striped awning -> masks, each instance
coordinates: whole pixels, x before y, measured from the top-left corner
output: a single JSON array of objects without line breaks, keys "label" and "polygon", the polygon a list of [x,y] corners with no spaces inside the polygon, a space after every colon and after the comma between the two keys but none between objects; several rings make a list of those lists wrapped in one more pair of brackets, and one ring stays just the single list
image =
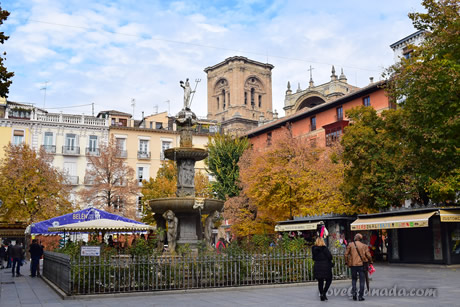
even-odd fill
[{"label": "striped awning", "polygon": [[440,216],[441,222],[460,222],[460,210],[440,210]]},{"label": "striped awning", "polygon": [[313,222],[315,223],[300,223],[294,224],[276,225],[275,227],[275,231],[279,232],[288,231],[293,231],[312,230],[316,230],[317,228],[318,222]]},{"label": "striped awning", "polygon": [[422,213],[402,215],[382,217],[366,218],[359,218],[351,224],[351,231],[365,230],[388,229],[405,228],[428,227],[429,225],[428,221],[430,217],[436,214],[436,210],[435,212]]}]

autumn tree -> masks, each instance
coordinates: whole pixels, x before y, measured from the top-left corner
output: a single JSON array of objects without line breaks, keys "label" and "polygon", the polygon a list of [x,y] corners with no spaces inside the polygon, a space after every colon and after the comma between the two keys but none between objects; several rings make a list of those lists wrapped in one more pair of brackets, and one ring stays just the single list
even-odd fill
[{"label": "autumn tree", "polygon": [[215,136],[209,137],[208,148],[209,155],[205,162],[207,167],[207,171],[216,179],[211,184],[212,191],[216,194],[218,199],[224,200],[228,197],[239,196],[240,190],[238,183],[239,173],[239,168],[238,163],[240,158],[243,153],[249,146],[249,142],[247,138],[239,138],[225,134],[216,134]]},{"label": "autumn tree", "polygon": [[127,165],[125,159],[121,158],[121,152],[113,138],[111,138],[108,144],[101,144],[99,152],[99,155],[88,155],[88,165],[85,176],[85,182],[89,184],[78,193],[81,199],[87,203],[99,208],[114,212],[115,211],[121,211],[127,216],[134,218],[136,210],[137,198],[139,190],[139,184],[135,177],[135,173],[134,169]]},{"label": "autumn tree", "polygon": [[[246,150],[240,160],[240,179],[243,193],[239,195],[239,199],[226,202],[226,209],[238,213],[234,218],[237,222],[234,227],[240,229],[239,235],[246,235],[250,233],[272,232],[277,221],[289,219],[294,216],[331,213],[355,213],[359,209],[344,202],[340,188],[343,178],[344,166],[340,159],[341,151],[340,146],[325,148],[312,147],[303,139],[293,137],[287,128],[282,129],[283,136],[273,141],[272,145],[262,151],[254,149]],[[242,224],[237,221],[241,220]]]},{"label": "autumn tree", "polygon": [[[9,86],[10,86],[12,82],[11,78],[14,76],[14,72],[8,72],[7,69],[4,64],[6,52],[3,52],[3,56],[0,56],[0,97],[4,97],[7,98],[8,96],[9,90]],[[0,26],[2,25],[4,21],[6,21],[8,17],[10,14],[7,10],[3,10],[0,5]],[[4,32],[0,32],[0,43],[3,44],[9,37],[4,34]]]},{"label": "autumn tree", "polygon": [[72,209],[69,200],[69,186],[65,184],[65,178],[58,170],[51,166],[52,156],[48,155],[43,149],[37,152],[28,145],[13,145],[9,144],[5,149],[5,155],[0,162],[0,197],[2,204],[0,207],[0,214],[3,220],[11,222],[18,221],[25,221],[29,224],[71,212]]},{"label": "autumn tree", "polygon": [[420,197],[426,202],[429,198],[438,201],[456,201],[460,187],[459,179],[460,153],[460,116],[460,23],[459,19],[460,5],[457,0],[426,0],[422,2],[427,13],[411,13],[409,16],[418,30],[426,30],[424,42],[419,46],[409,46],[414,50],[410,57],[391,67],[387,72],[390,78],[388,89],[391,100],[400,102],[403,132],[401,136],[401,141],[406,143],[411,152],[407,158],[413,163],[413,172],[417,179]]}]

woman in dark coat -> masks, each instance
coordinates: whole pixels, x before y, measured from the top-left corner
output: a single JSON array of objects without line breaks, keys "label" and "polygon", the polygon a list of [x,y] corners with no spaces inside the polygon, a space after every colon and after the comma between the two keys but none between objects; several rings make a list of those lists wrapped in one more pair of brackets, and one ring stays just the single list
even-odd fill
[{"label": "woman in dark coat", "polygon": [[332,280],[332,256],[330,252],[326,246],[324,240],[320,237],[316,239],[315,246],[312,247],[312,255],[314,262],[313,270],[314,274],[314,278],[318,280],[318,288],[320,293],[321,301],[326,301],[327,299],[326,294],[331,284]]}]

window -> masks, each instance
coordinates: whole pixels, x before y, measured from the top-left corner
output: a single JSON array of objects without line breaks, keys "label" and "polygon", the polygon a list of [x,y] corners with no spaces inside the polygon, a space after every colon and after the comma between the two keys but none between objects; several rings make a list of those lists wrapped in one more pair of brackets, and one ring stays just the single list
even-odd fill
[{"label": "window", "polygon": [[317,130],[316,129],[316,118],[314,115],[313,118],[312,116],[310,120],[311,122],[311,131]]},{"label": "window", "polygon": [[363,104],[364,106],[368,106],[372,105],[370,103],[370,97],[368,96],[366,97],[364,97],[363,100]]},{"label": "window", "polygon": [[64,162],[64,173],[66,174],[67,182],[71,185],[78,185],[77,166],[78,165],[74,162]]},{"label": "window", "polygon": [[262,97],[260,94],[258,97],[258,107],[260,108],[262,105]]},{"label": "window", "polygon": [[124,149],[125,151],[126,145],[126,139],[124,138],[116,138],[116,145],[118,149],[123,151]]},{"label": "window", "polygon": [[139,140],[139,151],[144,153],[148,152],[148,140]]},{"label": "window", "polygon": [[137,178],[140,186],[141,184],[142,186],[142,182],[144,178],[144,167],[138,167],[137,170]]},{"label": "window", "polygon": [[245,92],[244,95],[244,104],[247,105],[247,92]]},{"label": "window", "polygon": [[96,150],[98,147],[98,140],[97,136],[93,135],[90,135],[89,140],[89,151],[96,151]]},{"label": "window", "polygon": [[270,146],[272,143],[272,132],[268,132],[267,135],[267,146]]},{"label": "window", "polygon": [[149,148],[149,140],[141,139],[139,141],[138,158],[139,159],[149,159],[151,158]]},{"label": "window", "polygon": [[12,140],[13,145],[19,145],[24,143],[24,130],[14,130],[13,133],[13,142]]},{"label": "window", "polygon": [[150,122],[150,128],[153,129],[153,122]]},{"label": "window", "polygon": [[53,144],[53,133],[51,132],[45,132],[44,137],[44,144],[46,147],[54,145]]},{"label": "window", "polygon": [[219,101],[219,97],[217,97],[217,109],[219,109],[220,105]]},{"label": "window", "polygon": [[340,127],[339,127],[326,131],[326,146],[332,146],[335,141],[339,140],[339,139],[342,134],[342,128]]},{"label": "window", "polygon": [[76,146],[76,135],[74,134],[66,134],[65,146],[66,146],[68,150],[74,150]]},{"label": "window", "polygon": [[338,121],[343,120],[343,107],[341,106],[337,108],[336,111],[337,119]]},{"label": "window", "polygon": [[55,153],[56,151],[56,147],[52,144],[54,143],[53,132],[45,132],[43,140],[43,147],[47,153]]},{"label": "window", "polygon": [[223,104],[223,109],[227,108],[226,107],[226,97],[225,90],[222,90]]},{"label": "window", "polygon": [[251,106],[254,107],[255,105],[255,97],[254,99],[255,93],[255,89],[253,88],[251,88]]},{"label": "window", "polygon": [[118,124],[120,126],[128,127],[127,126],[127,119],[121,119],[121,118],[117,121],[119,121]]},{"label": "window", "polygon": [[116,146],[119,152],[119,157],[121,158],[125,158],[127,157],[126,144],[126,138],[116,138]]},{"label": "window", "polygon": [[170,148],[171,148],[171,142],[169,141],[162,141],[162,148],[160,158],[162,160],[166,160],[165,156],[164,155],[164,151]]},{"label": "window", "polygon": [[141,213],[143,212],[143,207],[142,196],[138,196],[137,202],[138,206],[138,212]]},{"label": "window", "polygon": [[156,122],[155,125],[155,129],[162,129],[163,127],[161,122]]}]

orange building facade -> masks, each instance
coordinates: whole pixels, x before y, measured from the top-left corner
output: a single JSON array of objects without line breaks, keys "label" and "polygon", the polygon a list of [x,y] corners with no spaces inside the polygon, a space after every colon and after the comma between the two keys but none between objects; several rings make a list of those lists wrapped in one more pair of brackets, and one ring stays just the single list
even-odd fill
[{"label": "orange building facade", "polygon": [[383,87],[385,81],[380,82],[372,83],[365,87],[354,91],[333,101],[323,103],[312,108],[304,108],[293,114],[254,129],[245,134],[250,140],[254,148],[261,149],[271,145],[272,142],[283,135],[281,132],[281,127],[289,127],[293,136],[303,138],[309,141],[311,145],[318,146],[327,146],[338,140],[343,133],[345,127],[349,124],[349,120],[346,115],[350,109],[363,105],[372,107],[379,113],[392,107]]}]

